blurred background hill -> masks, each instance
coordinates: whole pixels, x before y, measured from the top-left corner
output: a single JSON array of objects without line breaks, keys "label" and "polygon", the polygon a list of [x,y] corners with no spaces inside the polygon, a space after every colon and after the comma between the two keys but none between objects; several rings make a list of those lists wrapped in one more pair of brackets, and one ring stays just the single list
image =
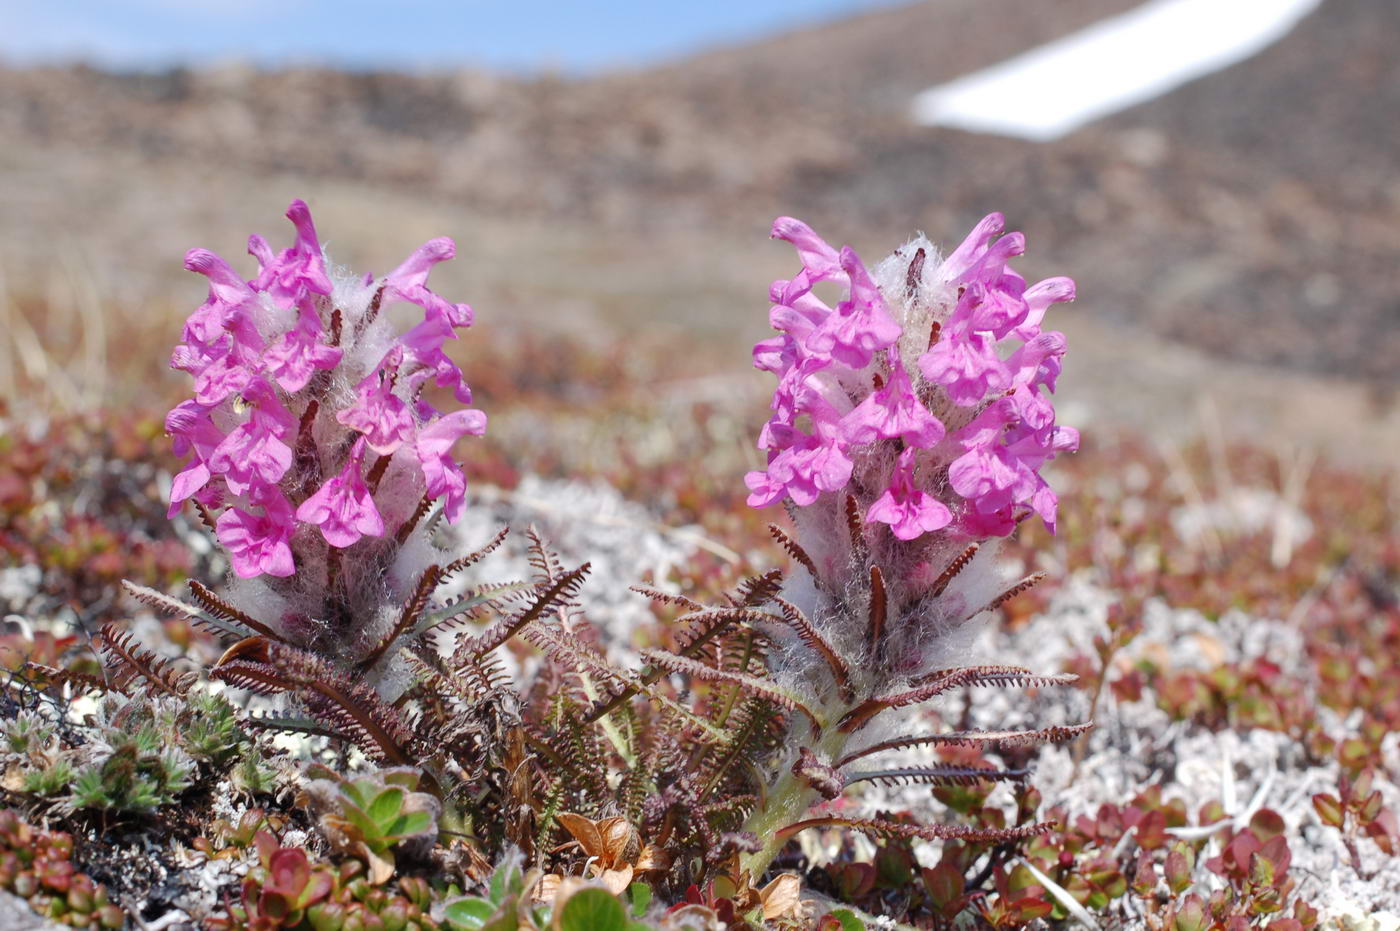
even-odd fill
[{"label": "blurred background hill", "polygon": [[747,345],[766,332],[766,281],[795,267],[787,249],[765,242],[772,216],[793,213],[873,260],[917,230],[952,244],[984,213],[1001,209],[1030,239],[1026,276],[1069,273],[1079,281],[1079,303],[1055,314],[1072,339],[1066,374],[1067,415],[1184,430],[1199,428],[1198,402],[1213,404],[1232,427],[1346,449],[1364,434],[1371,454],[1400,453],[1400,419],[1392,399],[1400,373],[1400,119],[1400,7],[1388,0],[1331,0],[1263,54],[1050,143],[915,126],[908,115],[912,94],[1138,5],[1134,0],[1059,0],[1032,16],[1018,0],[928,0],[632,69],[568,76],[467,69],[422,73],[240,65],[120,73],[77,64],[0,68],[0,270],[10,299],[49,358],[131,365],[126,353],[94,338],[164,326],[162,344],[203,290],[179,265],[184,249],[197,244],[237,257],[250,230],[284,239],[280,213],[294,195],[308,199],[338,261],[379,272],[417,241],[447,232],[458,240],[460,260],[443,268],[438,290],[471,300],[485,329],[527,328],[613,342],[641,329],[677,339],[740,394],[762,394],[766,382],[747,370]]}]

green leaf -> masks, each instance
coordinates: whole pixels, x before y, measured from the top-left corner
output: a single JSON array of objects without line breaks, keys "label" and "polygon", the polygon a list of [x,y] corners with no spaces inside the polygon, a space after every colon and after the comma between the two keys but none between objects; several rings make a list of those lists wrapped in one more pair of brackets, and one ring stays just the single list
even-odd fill
[{"label": "green leaf", "polygon": [[568,898],[558,918],[559,931],[627,931],[628,919],[621,903],[603,888],[590,888],[581,890]]},{"label": "green leaf", "polygon": [[340,791],[343,797],[349,801],[351,805],[364,811],[368,810],[375,794],[379,788],[372,780],[361,780],[354,782],[343,782],[340,786]]},{"label": "green leaf", "polygon": [[1317,794],[1312,797],[1313,806],[1324,823],[1341,828],[1344,822],[1345,817],[1341,802],[1330,794]]},{"label": "green leaf", "polygon": [[474,897],[459,899],[447,904],[444,911],[444,918],[451,928],[461,931],[476,931],[484,926],[486,922],[496,912],[496,905],[484,899]]},{"label": "green leaf", "polygon": [[488,890],[488,897],[491,902],[498,905],[504,901],[508,895],[519,895],[523,885],[523,874],[518,864],[513,860],[506,860],[497,867],[490,878]]},{"label": "green leaf", "polygon": [[387,834],[389,829],[397,818],[402,810],[405,794],[402,788],[395,786],[383,789],[371,801],[366,813],[381,829],[381,833]]},{"label": "green leaf", "polygon": [[842,931],[866,931],[866,926],[863,921],[848,909],[837,909],[829,913],[831,917],[835,918],[840,924]]},{"label": "green leaf", "polygon": [[652,900],[652,891],[647,883],[639,882],[633,882],[629,888],[628,893],[631,904],[632,915],[637,918],[641,918],[646,912]]},{"label": "green leaf", "polygon": [[401,815],[385,828],[384,833],[385,838],[395,839],[408,837],[424,833],[432,826],[432,817],[430,813],[425,811],[413,811]]}]

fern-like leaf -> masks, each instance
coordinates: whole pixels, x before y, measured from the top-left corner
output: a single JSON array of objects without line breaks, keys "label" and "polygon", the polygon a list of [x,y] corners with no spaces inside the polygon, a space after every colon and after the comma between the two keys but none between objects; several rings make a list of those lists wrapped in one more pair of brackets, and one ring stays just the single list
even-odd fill
[{"label": "fern-like leaf", "polygon": [[1075,738],[1091,729],[1092,723],[1074,725],[1054,726],[1036,730],[980,730],[956,731],[940,734],[903,737],[882,741],[849,753],[833,764],[838,768],[864,757],[880,752],[927,745],[964,746],[970,745],[1031,746],[1047,743],[1061,743]]},{"label": "fern-like leaf", "polygon": [[126,690],[95,676],[88,674],[29,661],[23,666],[26,672],[41,678],[43,687],[50,687],[60,685],[72,685],[77,693],[82,694],[95,692],[101,694],[115,692],[125,695],[130,694]]},{"label": "fern-like leaf", "polygon": [[654,649],[642,650],[642,657],[651,665],[703,681],[736,685],[746,693],[769,701],[785,710],[800,712],[809,719],[816,733],[820,732],[821,724],[815,714],[799,697],[770,680],[709,666],[689,658]]},{"label": "fern-like leaf", "polygon": [[984,686],[1023,687],[1037,687],[1067,684],[1077,680],[1074,675],[1037,675],[1022,667],[1008,666],[979,666],[941,670],[917,680],[912,688],[902,691],[868,699],[846,714],[838,726],[841,731],[850,732],[862,726],[878,713],[891,708],[904,707],[926,701],[954,688]]},{"label": "fern-like leaf", "polygon": [[980,544],[972,543],[957,557],[950,564],[940,575],[930,590],[929,597],[936,598],[942,595],[954,578],[969,564],[980,548]]},{"label": "fern-like leaf", "polygon": [[880,653],[884,640],[887,617],[887,595],[882,573],[878,566],[871,564],[869,571],[870,590],[867,629],[867,648],[869,656],[874,657]]},{"label": "fern-like leaf", "polygon": [[358,665],[361,670],[371,669],[398,639],[411,631],[424,611],[443,573],[442,567],[434,564],[427,567],[421,575],[412,595],[406,601],[397,622],[380,640]]},{"label": "fern-like leaf", "polygon": [[770,534],[774,539],[788,554],[792,558],[804,568],[814,580],[820,579],[815,564],[808,553],[790,536],[775,524],[769,524],[768,529]]},{"label": "fern-like leaf", "polygon": [[211,614],[227,622],[240,625],[250,631],[273,640],[280,640],[281,636],[268,627],[227,602],[197,580],[190,580],[188,584],[196,600],[200,604]]},{"label": "fern-like leaf", "polygon": [[630,590],[647,597],[652,600],[661,603],[680,607],[687,611],[697,612],[705,610],[703,605],[683,595],[664,592],[648,586],[640,585],[630,586]]},{"label": "fern-like leaf", "polygon": [[413,765],[413,736],[399,712],[387,703],[368,685],[338,670],[320,656],[284,644],[266,643],[264,649],[266,660],[239,658],[220,663],[211,674],[233,684],[247,687],[248,683],[266,688],[281,688],[295,693],[309,713],[336,734],[354,743],[373,759],[399,765]]},{"label": "fern-like leaf", "polygon": [[237,623],[211,614],[197,607],[153,589],[123,579],[122,587],[129,595],[146,605],[169,616],[183,617],[198,627],[221,637],[245,638],[254,634],[254,630]]},{"label": "fern-like leaf", "polygon": [[876,819],[862,819],[824,816],[804,820],[780,829],[776,835],[781,838],[787,838],[809,827],[837,826],[860,831],[874,837],[918,838],[928,840],[952,839],[981,844],[1001,843],[1020,840],[1046,833],[1056,828],[1052,821],[1007,828],[978,829],[963,825],[944,824],[922,825]]},{"label": "fern-like leaf", "polygon": [[591,567],[586,563],[576,569],[562,574],[550,585],[537,595],[524,610],[502,618],[479,636],[470,641],[472,653],[479,657],[496,649],[525,627],[539,618],[559,602],[574,597]]},{"label": "fern-like leaf", "polygon": [[[678,623],[686,623],[686,627],[676,638],[671,654],[684,657],[693,657],[718,637],[740,623],[766,623],[778,620],[774,615],[737,607],[708,609],[676,619]],[[585,719],[590,722],[596,721],[636,695],[641,690],[651,686],[665,675],[665,670],[659,669],[643,675],[624,691],[600,701],[586,712]],[[739,600],[731,597],[732,602]]]},{"label": "fern-like leaf", "polygon": [[991,767],[957,766],[941,767],[907,767],[873,771],[863,771],[842,775],[847,785],[863,781],[886,787],[919,784],[939,786],[956,785],[965,786],[974,785],[981,781],[1021,781],[1029,776],[1029,769],[1008,770]]},{"label": "fern-like leaf", "polygon": [[776,596],[774,600],[780,610],[783,622],[795,632],[804,644],[820,655],[830,670],[843,696],[850,701],[851,691],[849,666],[846,661],[812,624],[805,614],[795,604]]},{"label": "fern-like leaf", "polygon": [[781,590],[783,578],[782,570],[775,569],[744,581],[738,588],[736,596],[726,596],[732,604],[738,607],[757,607],[766,603]]},{"label": "fern-like leaf", "polygon": [[171,662],[142,647],[130,632],[121,630],[109,622],[101,630],[100,645],[108,660],[107,673],[118,689],[127,689],[133,680],[140,679],[146,683],[148,690],[158,691],[176,697],[185,697],[198,678],[194,672],[180,673]]},{"label": "fern-like leaf", "polygon": [[1046,572],[1037,572],[1022,579],[982,607],[968,615],[966,619],[970,619],[985,611],[994,611],[1013,598],[1023,593],[1033,587],[1046,577]]},{"label": "fern-like leaf", "polygon": [[509,533],[509,526],[502,528],[489,542],[477,550],[465,556],[444,565],[439,575],[439,583],[447,581],[454,575],[479,562],[499,548],[507,537]]}]

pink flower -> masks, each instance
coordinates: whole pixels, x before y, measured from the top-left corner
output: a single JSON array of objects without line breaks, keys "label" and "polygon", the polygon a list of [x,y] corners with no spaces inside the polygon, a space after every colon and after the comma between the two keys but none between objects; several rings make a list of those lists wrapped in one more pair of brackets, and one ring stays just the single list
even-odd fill
[{"label": "pink flower", "polygon": [[466,435],[483,435],[487,424],[486,415],[479,410],[467,409],[447,414],[419,431],[414,444],[426,483],[427,493],[430,499],[444,498],[444,513],[449,523],[455,523],[464,513],[466,479],[450,455],[455,442]]},{"label": "pink flower", "polygon": [[425,283],[433,266],[440,262],[452,259],[455,255],[455,243],[450,238],[443,237],[431,240],[420,247],[394,271],[387,276],[385,284],[385,301],[397,298],[417,304],[430,313],[440,313],[452,327],[467,327],[473,323],[473,311],[467,304],[454,304],[445,300],[427,288]]},{"label": "pink flower", "polygon": [[406,332],[399,341],[411,358],[434,374],[436,384],[440,387],[451,387],[457,400],[463,403],[471,403],[471,392],[463,380],[460,370],[443,352],[442,347],[446,340],[457,338],[450,320],[441,310],[430,308],[426,313],[424,321]]},{"label": "pink flower", "polygon": [[773,222],[770,237],[785,240],[795,247],[806,272],[810,275],[813,282],[839,277],[842,271],[838,252],[821,238],[806,223],[790,217],[779,217]]},{"label": "pink flower", "polygon": [[996,353],[994,340],[986,334],[972,333],[959,333],[955,331],[945,335],[918,359],[919,369],[926,379],[943,387],[949,399],[956,405],[967,407],[976,405],[991,392],[1004,390],[1010,383],[1010,372]]},{"label": "pink flower", "polygon": [[295,528],[291,506],[274,486],[261,486],[252,494],[253,501],[264,510],[259,517],[237,507],[230,507],[220,515],[216,524],[216,537],[228,552],[234,572],[241,578],[250,578],[263,574],[281,577],[293,575],[295,567],[290,541]]},{"label": "pink flower", "polygon": [[1076,294],[1075,282],[1067,277],[1057,277],[1042,280],[1026,290],[1024,296],[1029,311],[1024,320],[1012,333],[1019,338],[1029,341],[1039,333],[1040,325],[1049,306],[1054,303],[1071,302],[1075,300]]},{"label": "pink flower", "polygon": [[349,547],[364,536],[383,536],[384,524],[361,473],[364,452],[366,441],[362,436],[355,444],[344,468],[340,474],[330,479],[300,505],[295,512],[296,519],[318,526],[329,545],[339,548]]},{"label": "pink flower", "polygon": [[1022,515],[1032,510],[1039,514],[1053,534],[1055,526],[1057,500],[1038,470],[1058,453],[1078,448],[1078,433],[1071,428],[1055,426],[1052,422],[1039,428],[1027,423],[1023,415],[1027,411],[1040,411],[1040,397],[1033,388],[1018,387],[1011,396],[995,401],[956,435],[966,452],[951,463],[948,475],[951,488],[968,501],[970,506],[963,520],[964,531],[975,536],[1009,534]]},{"label": "pink flower", "polygon": [[945,433],[943,424],[927,410],[915,395],[910,379],[895,350],[891,349],[888,353],[890,369],[889,379],[884,386],[873,392],[842,420],[847,440],[854,444],[870,443],[880,438],[901,438],[911,445],[923,448],[931,448],[941,440]]},{"label": "pink flower", "polygon": [[172,484],[168,517],[174,517],[183,502],[205,488],[211,477],[208,462],[214,451],[223,440],[225,435],[209,419],[209,409],[193,401],[184,401],[170,411],[165,422],[166,431],[172,438],[175,455],[183,456],[193,452],[194,456],[174,478]]},{"label": "pink flower", "polygon": [[263,362],[282,388],[289,393],[300,391],[310,380],[315,370],[332,370],[339,364],[343,354],[341,349],[325,345],[321,340],[323,329],[320,318],[309,298],[304,293],[299,303],[298,322],[264,353]]},{"label": "pink flower", "polygon": [[240,351],[239,345],[228,336],[217,346],[216,353],[208,358],[196,375],[194,397],[200,404],[210,407],[216,406],[228,398],[241,393],[252,381],[260,365],[259,360]]},{"label": "pink flower", "polygon": [[293,246],[274,256],[266,240],[257,235],[250,236],[247,249],[259,262],[262,271],[252,283],[254,289],[269,294],[279,307],[289,307],[304,297],[307,291],[328,296],[332,290],[332,284],[327,274],[324,257],[307,204],[299,199],[292,202],[286,214],[296,228],[297,237]]},{"label": "pink flower", "polygon": [[[1064,335],[1040,330],[1048,305],[1074,298],[1074,283],[1066,278],[1048,278],[1030,287],[1008,263],[1026,250],[1022,233],[1005,233],[1004,217],[990,213],[944,261],[928,241],[914,242],[877,268],[885,293],[849,246],[836,250],[798,220],[779,218],[772,233],[796,247],[803,266],[793,278],[775,281],[770,289],[770,323],[780,334],[754,346],[754,365],[778,376],[769,417],[757,445],[768,452],[768,468],[746,475],[750,505],[762,508],[784,498],[808,508],[829,492],[836,501],[851,495],[872,521],[888,523],[903,541],[946,527],[972,536],[1005,535],[1028,513],[1039,513],[1053,529],[1056,500],[1038,471],[1050,458],[1077,445],[1077,433],[1057,426],[1051,400],[1065,348]],[[824,281],[848,288],[834,311],[814,295],[813,285]],[[947,421],[964,424],[951,438],[944,436]],[[916,366],[905,365],[901,353],[919,352]]]},{"label": "pink flower", "polygon": [[902,540],[912,540],[926,533],[941,529],[951,522],[952,514],[946,506],[931,495],[917,488],[914,483],[914,458],[917,451],[911,447],[901,453],[894,469],[891,486],[868,508],[866,518],[867,522],[880,522],[889,524],[894,535]]},{"label": "pink flower", "polygon": [[235,428],[219,445],[210,457],[209,464],[212,471],[223,476],[233,494],[244,494],[252,486],[277,483],[291,466],[293,450],[282,440],[295,430],[296,421],[280,402],[266,381],[260,378],[251,382],[244,392],[244,400],[253,407],[249,421]]},{"label": "pink flower", "polygon": [[837,312],[828,318],[815,330],[807,341],[807,349],[818,354],[826,354],[852,368],[860,369],[869,364],[875,352],[894,344],[903,330],[890,316],[879,292],[864,266],[850,247],[844,247],[840,254],[841,269],[849,276],[850,296],[838,305]]},{"label": "pink flower", "polygon": [[[795,432],[791,437],[790,445],[770,457],[767,473],[753,472],[746,475],[746,482],[753,493],[747,501],[751,506],[762,507],[772,503],[784,494],[800,506],[810,505],[824,492],[838,491],[850,481],[853,465],[842,443],[836,439],[824,439]],[[782,489],[782,494],[775,494],[775,489]]]},{"label": "pink flower", "polygon": [[370,448],[382,455],[389,455],[413,437],[415,423],[406,403],[392,392],[403,353],[402,348],[395,346],[386,355],[377,368],[357,385],[357,402],[336,414],[337,421],[365,434]]}]

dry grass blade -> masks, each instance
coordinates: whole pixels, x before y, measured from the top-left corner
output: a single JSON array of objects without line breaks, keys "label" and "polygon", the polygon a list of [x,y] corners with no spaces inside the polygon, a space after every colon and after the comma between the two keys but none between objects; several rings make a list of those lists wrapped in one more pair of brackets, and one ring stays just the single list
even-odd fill
[{"label": "dry grass blade", "polygon": [[312,719],[291,715],[280,715],[272,713],[261,715],[246,715],[240,723],[257,730],[272,732],[338,738],[342,737],[339,733]]}]

